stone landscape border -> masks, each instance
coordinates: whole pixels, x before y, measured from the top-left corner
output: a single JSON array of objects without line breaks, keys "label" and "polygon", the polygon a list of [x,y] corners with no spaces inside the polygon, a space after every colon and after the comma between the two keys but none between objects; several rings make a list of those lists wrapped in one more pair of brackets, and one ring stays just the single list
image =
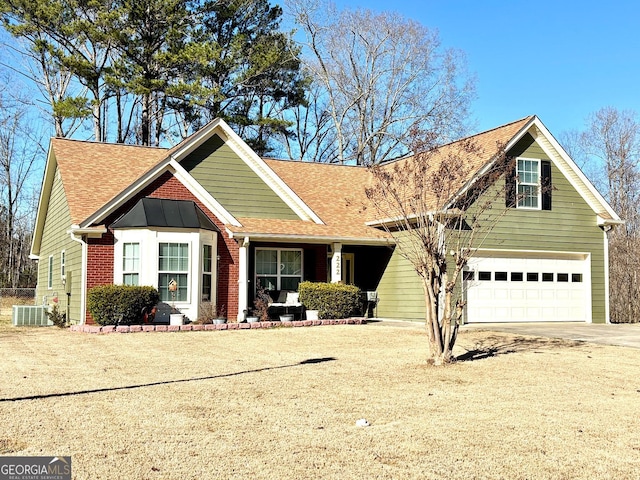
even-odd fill
[{"label": "stone landscape border", "polygon": [[331,325],[361,325],[367,323],[367,318],[353,317],[345,319],[317,320],[303,320],[287,322],[274,321],[246,323],[204,324],[168,325],[121,325],[117,326],[113,325],[104,326],[94,325],[72,325],[69,331],[80,333],[100,334],[119,333],[158,332],[208,331],[238,330],[298,327],[305,327]]}]

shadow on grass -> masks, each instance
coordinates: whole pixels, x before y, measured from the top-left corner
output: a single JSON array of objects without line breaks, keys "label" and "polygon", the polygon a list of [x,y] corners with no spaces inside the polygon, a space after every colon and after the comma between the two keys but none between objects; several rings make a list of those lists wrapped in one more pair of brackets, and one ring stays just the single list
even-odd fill
[{"label": "shadow on grass", "polygon": [[19,397],[5,398],[0,398],[0,402],[9,402],[25,400],[34,400],[61,397],[66,397],[86,394],[107,392],[123,390],[128,390],[161,385],[165,385],[198,381],[224,378],[253,373],[257,373],[266,371],[293,367],[301,365],[308,365],[336,361],[335,357],[326,357],[322,358],[310,358],[297,363],[242,371],[231,373],[183,379],[162,381],[116,387],[82,390],[70,392],[43,394]]},{"label": "shadow on grass", "polygon": [[473,349],[467,350],[467,352],[456,357],[456,361],[474,361],[509,354],[531,351],[535,353],[542,353],[542,349],[546,350],[561,349],[579,346],[580,342],[557,339],[545,338],[537,338],[515,337],[512,339],[496,336],[490,336],[483,340],[476,343]]}]

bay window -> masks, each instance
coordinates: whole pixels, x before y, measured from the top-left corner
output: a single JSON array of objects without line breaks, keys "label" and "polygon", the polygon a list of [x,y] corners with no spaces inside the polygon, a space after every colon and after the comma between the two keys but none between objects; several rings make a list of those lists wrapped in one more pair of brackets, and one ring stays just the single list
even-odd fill
[{"label": "bay window", "polygon": [[[189,247],[188,243],[158,243],[158,250],[159,254],[158,261],[158,288],[160,296],[160,300],[167,302],[179,301],[183,302],[188,300],[189,260]],[[177,289],[174,296],[169,290],[169,284],[173,279],[177,284]]]},{"label": "bay window", "polygon": [[207,302],[212,300],[211,294],[212,294],[212,246],[204,244],[202,251],[202,274],[201,297],[201,302]]},{"label": "bay window", "polygon": [[123,259],[122,266],[123,270],[122,281],[123,285],[131,285],[135,286],[139,285],[140,254],[139,243],[123,243]]}]

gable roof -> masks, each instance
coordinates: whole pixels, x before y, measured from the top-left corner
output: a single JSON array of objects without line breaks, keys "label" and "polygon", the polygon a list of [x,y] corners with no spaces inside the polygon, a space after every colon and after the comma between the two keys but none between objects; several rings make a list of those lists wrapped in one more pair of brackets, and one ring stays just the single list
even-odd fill
[{"label": "gable roof", "polygon": [[[365,195],[365,188],[372,180],[371,174],[366,168],[340,165],[267,159],[259,158],[224,121],[217,119],[171,149],[59,139],[52,139],[42,189],[31,253],[38,254],[44,220],[54,174],[58,171],[67,197],[72,225],[85,229],[97,225],[161,174],[168,170],[175,176],[225,224],[230,236],[315,241],[351,241],[379,243],[388,241],[386,233],[374,227],[385,222],[377,218]],[[181,166],[180,162],[214,134],[219,135],[247,165],[297,213],[299,220],[282,220],[251,218],[235,218]],[[433,158],[444,161],[451,152],[459,151],[462,143],[471,139],[477,148],[464,159],[470,167],[468,177],[460,179],[460,192],[470,186],[475,178],[491,165],[499,144],[511,149],[526,133],[530,134],[597,214],[600,224],[620,223],[620,219],[537,117],[530,116],[443,146],[436,150]],[[412,161],[412,156],[386,163],[382,168],[391,168],[398,162]]]},{"label": "gable roof", "polygon": [[266,159],[267,164],[318,216],[322,220],[322,224],[312,224],[311,222],[241,218],[242,227],[228,227],[233,236],[245,236],[267,238],[282,238],[301,237],[307,239],[314,236],[319,240],[330,239],[346,241],[353,240],[366,243],[371,242],[375,243],[387,241],[387,233],[369,227],[364,223],[373,213],[366,207],[368,203],[365,193],[365,188],[371,181],[370,172],[365,168],[353,166],[295,161]]},{"label": "gable roof", "polygon": [[[454,194],[451,198],[437,198],[433,192],[426,192],[425,203],[432,211],[448,207],[442,203],[451,201],[470,184],[485,170],[491,165],[501,148],[508,150],[507,143],[513,143],[514,138],[519,137],[519,133],[524,132],[526,125],[535,117],[525,117],[525,118],[440,146],[426,153],[427,171],[438,172],[442,164],[453,158],[462,160],[464,167],[464,172],[458,172],[452,183],[451,188]],[[380,167],[391,171],[395,168],[416,160],[416,156],[410,156],[386,163]]]},{"label": "gable roof", "polygon": [[94,212],[98,207],[108,203],[126,186],[131,184],[145,172],[150,169],[167,155],[167,149],[129,145],[81,141],[68,139],[54,138],[51,142],[51,149],[54,154],[69,208],[72,224],[79,224]]}]

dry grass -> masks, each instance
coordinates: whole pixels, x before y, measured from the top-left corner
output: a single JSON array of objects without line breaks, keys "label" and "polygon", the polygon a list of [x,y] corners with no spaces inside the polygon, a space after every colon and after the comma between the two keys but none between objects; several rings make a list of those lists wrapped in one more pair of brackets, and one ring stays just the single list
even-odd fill
[{"label": "dry grass", "polygon": [[0,329],[7,326],[11,325],[12,305],[34,305],[34,299],[31,297],[27,298],[23,297],[6,297],[2,296],[4,297],[0,297]]},{"label": "dry grass", "polygon": [[[369,325],[243,331],[92,335],[75,334],[53,328],[0,329],[0,453],[4,455],[72,455],[74,478],[181,479],[237,478],[310,479],[440,478],[455,479],[620,479],[640,477],[640,350],[474,331],[461,334],[459,354],[469,351],[474,359],[443,368],[425,366],[425,334],[418,328]],[[372,426],[359,429],[354,422],[365,417]]]}]

